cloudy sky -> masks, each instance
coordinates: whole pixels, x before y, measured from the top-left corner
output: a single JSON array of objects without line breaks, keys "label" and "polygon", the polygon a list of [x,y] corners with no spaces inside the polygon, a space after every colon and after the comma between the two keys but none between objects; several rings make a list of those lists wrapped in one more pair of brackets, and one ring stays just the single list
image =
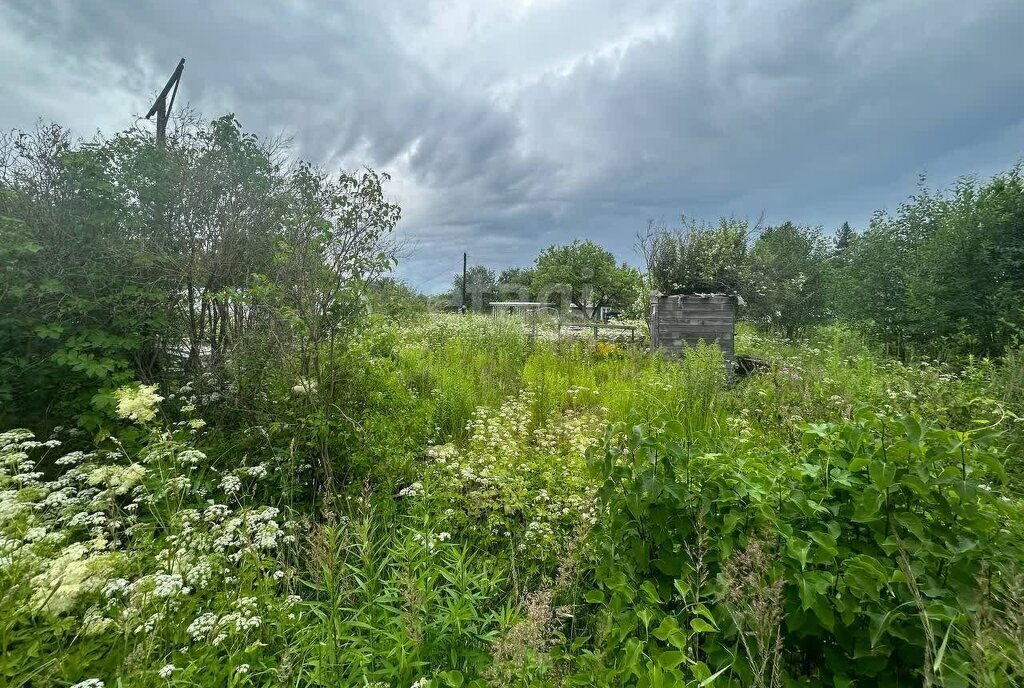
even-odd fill
[{"label": "cloudy sky", "polygon": [[297,156],[335,167],[371,166],[393,174],[390,193],[403,207],[402,233],[412,247],[399,273],[424,291],[441,291],[461,264],[461,252],[492,268],[528,264],[541,247],[579,237],[594,238],[633,263],[633,234],[651,218],[674,225],[680,213],[709,218],[730,214],[820,225],[830,231],[845,219],[863,227],[874,208],[893,207],[912,191],[921,172],[941,187],[961,174],[990,175],[1024,157],[1024,2],[1020,0],[736,0],[663,2],[656,0],[424,0],[360,2],[272,2],[4,0],[0,10],[0,129],[33,126],[38,119],[59,121],[85,137],[126,128],[146,109],[180,56],[188,59],[180,96],[208,116],[233,111],[247,128],[265,135],[289,134]]}]

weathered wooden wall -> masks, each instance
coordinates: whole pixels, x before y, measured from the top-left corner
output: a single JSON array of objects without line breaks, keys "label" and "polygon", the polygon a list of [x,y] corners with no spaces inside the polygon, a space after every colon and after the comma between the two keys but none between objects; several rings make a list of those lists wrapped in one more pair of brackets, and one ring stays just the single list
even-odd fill
[{"label": "weathered wooden wall", "polygon": [[685,347],[694,346],[702,340],[708,343],[717,342],[722,349],[726,360],[727,368],[731,369],[734,352],[734,339],[737,301],[734,296],[720,295],[683,295],[665,296],[652,293],[650,302],[651,310],[650,326],[652,347],[676,354],[682,354]]}]

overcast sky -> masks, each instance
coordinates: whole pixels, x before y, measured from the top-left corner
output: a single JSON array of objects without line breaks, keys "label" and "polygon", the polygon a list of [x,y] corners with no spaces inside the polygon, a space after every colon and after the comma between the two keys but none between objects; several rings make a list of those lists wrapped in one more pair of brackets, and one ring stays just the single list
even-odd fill
[{"label": "overcast sky", "polygon": [[911,192],[923,171],[939,187],[961,174],[991,175],[1024,156],[1024,0],[838,0],[661,2],[654,0],[480,0],[340,2],[81,1],[5,0],[0,6],[0,128],[31,127],[39,118],[60,122],[86,138],[130,127],[183,55],[188,60],[179,96],[209,117],[233,111],[246,128],[264,135],[288,134],[299,157],[350,170],[366,164],[394,175],[389,194],[404,207],[400,231],[414,246],[398,273],[426,292],[445,289],[467,250],[471,261],[495,268],[529,263],[542,246],[591,237],[633,263],[633,235],[650,217],[674,225],[681,212],[711,219],[723,214],[793,220],[832,230],[845,219],[862,227],[876,207],[893,207]]}]

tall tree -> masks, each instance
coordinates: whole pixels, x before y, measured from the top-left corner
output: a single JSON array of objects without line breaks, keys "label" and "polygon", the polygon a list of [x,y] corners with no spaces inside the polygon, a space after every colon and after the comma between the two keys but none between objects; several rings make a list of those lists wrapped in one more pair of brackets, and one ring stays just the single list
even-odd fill
[{"label": "tall tree", "polygon": [[856,233],[851,227],[849,223],[845,221],[837,231],[833,241],[833,248],[836,253],[841,253],[849,250],[856,237]]},{"label": "tall tree", "polygon": [[577,240],[569,244],[560,246],[554,245],[546,249],[537,257],[534,278],[534,289],[542,298],[558,302],[567,301],[579,308],[586,318],[594,318],[603,307],[624,308],[633,301],[640,282],[639,271],[625,264],[617,265],[613,254],[594,242]]},{"label": "tall tree", "polygon": [[530,300],[536,297],[532,287],[535,277],[535,269],[528,267],[512,267],[502,271],[497,280],[496,289],[500,297],[504,300]]},{"label": "tall tree", "polygon": [[818,229],[797,226],[790,221],[781,225],[767,228],[755,242],[750,254],[750,282],[747,288],[748,314],[757,321],[780,330],[791,338],[808,326],[826,320],[828,299],[826,276],[827,245]]},{"label": "tall tree", "polygon": [[467,268],[466,279],[466,295],[468,303],[462,305],[463,276],[460,272],[454,276],[451,294],[451,302],[457,306],[463,305],[476,311],[484,311],[493,299],[496,286],[496,279],[494,271],[481,265],[475,265]]}]

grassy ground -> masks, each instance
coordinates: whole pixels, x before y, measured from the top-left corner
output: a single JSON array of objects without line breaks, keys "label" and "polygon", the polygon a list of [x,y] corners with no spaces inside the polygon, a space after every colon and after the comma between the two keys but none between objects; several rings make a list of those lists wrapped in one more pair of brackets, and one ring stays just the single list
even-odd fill
[{"label": "grassy ground", "polygon": [[[216,395],[190,388],[123,392],[121,431],[98,444],[69,429],[47,443],[13,431],[0,438],[0,684],[16,686],[285,685],[351,686],[572,685],[1010,685],[1021,677],[1022,628],[1019,476],[1022,400],[1019,360],[900,364],[881,357],[853,331],[824,327],[806,341],[784,342],[741,326],[736,349],[768,360],[766,371],[729,382],[716,349],[702,346],[681,362],[625,345],[554,339],[505,318],[432,316],[405,323],[376,322],[339,353],[338,398],[322,406],[309,390],[282,385],[265,410],[242,423],[228,411],[230,389]],[[337,490],[327,494],[308,489],[324,455],[332,462]]]}]

